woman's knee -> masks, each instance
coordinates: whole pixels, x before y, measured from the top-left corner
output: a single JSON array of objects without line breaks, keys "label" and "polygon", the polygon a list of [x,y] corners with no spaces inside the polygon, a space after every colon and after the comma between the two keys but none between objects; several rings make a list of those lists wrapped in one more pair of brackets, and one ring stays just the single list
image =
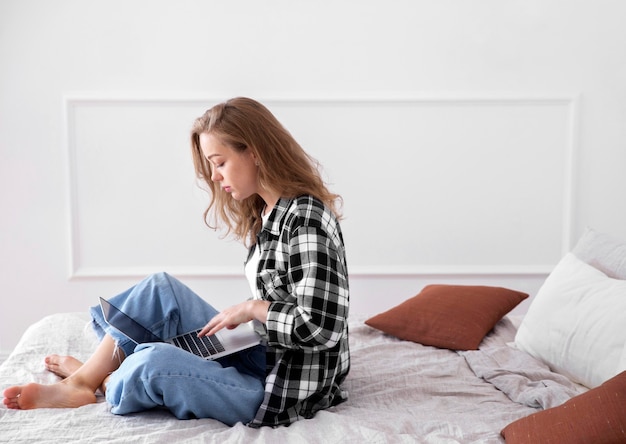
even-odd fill
[{"label": "woman's knee", "polygon": [[165,272],[159,272],[148,275],[142,281],[138,283],[137,287],[140,288],[144,287],[156,289],[165,290],[169,291],[172,287],[172,283],[175,286],[182,284],[177,279],[171,276]]}]

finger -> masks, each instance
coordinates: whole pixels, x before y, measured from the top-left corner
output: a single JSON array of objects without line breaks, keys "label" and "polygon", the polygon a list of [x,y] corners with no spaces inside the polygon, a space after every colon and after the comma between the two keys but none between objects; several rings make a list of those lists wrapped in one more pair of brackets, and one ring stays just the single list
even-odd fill
[{"label": "finger", "polygon": [[224,327],[224,321],[220,319],[223,316],[217,315],[207,323],[207,324],[198,334],[199,337],[204,336],[211,336]]},{"label": "finger", "polygon": [[205,325],[198,333],[198,337],[206,336],[208,333],[213,327],[213,321],[211,321]]},{"label": "finger", "polygon": [[211,336],[215,334],[225,326],[221,324],[223,323],[218,323],[210,329],[209,330],[206,334],[206,336]]}]

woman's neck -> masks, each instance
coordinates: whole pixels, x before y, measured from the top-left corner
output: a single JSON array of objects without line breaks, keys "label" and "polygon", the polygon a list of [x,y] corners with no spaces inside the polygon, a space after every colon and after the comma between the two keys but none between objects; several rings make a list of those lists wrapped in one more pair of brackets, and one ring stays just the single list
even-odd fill
[{"label": "woman's neck", "polygon": [[280,197],[281,196],[277,193],[271,192],[268,192],[261,194],[261,196],[265,203],[265,206],[263,210],[262,215],[266,215],[270,213],[278,201]]}]

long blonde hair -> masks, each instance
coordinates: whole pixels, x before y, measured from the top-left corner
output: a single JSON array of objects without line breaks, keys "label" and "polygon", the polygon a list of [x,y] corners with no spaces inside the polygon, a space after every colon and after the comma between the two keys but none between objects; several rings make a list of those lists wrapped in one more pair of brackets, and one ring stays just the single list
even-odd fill
[{"label": "long blonde hair", "polygon": [[239,152],[251,149],[259,163],[259,175],[260,185],[279,192],[282,197],[291,198],[303,195],[310,195],[324,202],[334,213],[338,219],[342,218],[338,208],[341,197],[329,191],[320,174],[320,164],[304,151],[291,135],[265,106],[258,102],[244,97],[238,97],[216,105],[208,110],[194,122],[191,133],[191,144],[193,160],[197,178],[207,186],[211,199],[204,213],[205,223],[212,228],[218,228],[220,220],[227,228],[226,236],[230,233],[247,245],[256,243],[256,234],[260,231],[262,223],[260,215],[265,203],[260,196],[254,195],[242,201],[235,200],[211,180],[211,164],[202,154],[199,139],[201,133],[209,133],[219,138],[221,142]]}]

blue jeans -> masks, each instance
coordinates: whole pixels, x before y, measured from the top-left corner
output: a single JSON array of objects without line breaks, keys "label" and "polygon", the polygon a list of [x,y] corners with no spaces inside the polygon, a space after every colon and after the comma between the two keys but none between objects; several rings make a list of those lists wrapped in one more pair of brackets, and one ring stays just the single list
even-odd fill
[{"label": "blue jeans", "polygon": [[[265,380],[265,346],[259,346],[213,361],[203,359],[166,343],[152,343],[136,344],[108,325],[104,319],[99,305],[91,308],[94,329],[99,337],[109,334],[123,351],[126,357],[117,370],[112,373],[106,387],[106,400],[111,406],[112,413],[121,415],[161,407],[168,408],[178,419],[213,418],[231,426],[240,421],[245,424],[252,420],[263,399]],[[214,308],[179,281],[165,273],[160,273],[148,277],[130,289],[110,299],[113,304],[133,317],[159,337],[166,339],[204,326],[217,312]]]}]

